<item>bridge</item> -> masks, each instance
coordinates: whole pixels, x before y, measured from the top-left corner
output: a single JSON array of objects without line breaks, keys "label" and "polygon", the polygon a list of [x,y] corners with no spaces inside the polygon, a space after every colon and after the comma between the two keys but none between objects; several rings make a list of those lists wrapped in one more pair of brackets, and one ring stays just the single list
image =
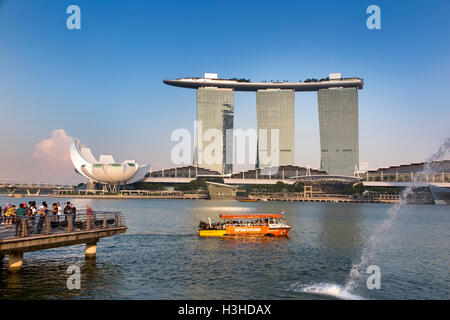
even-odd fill
[{"label": "bridge", "polygon": [[49,188],[47,189],[64,188],[73,188],[73,184],[63,184],[44,182],[32,182],[28,181],[12,180],[0,180],[0,188],[39,188],[44,189]]},{"label": "bridge", "polygon": [[15,180],[0,180],[0,194],[7,194],[11,196],[24,195],[34,196],[36,197],[40,195],[45,196],[54,190],[67,189],[73,189],[73,185],[67,184],[63,184],[43,182],[34,182]]}]

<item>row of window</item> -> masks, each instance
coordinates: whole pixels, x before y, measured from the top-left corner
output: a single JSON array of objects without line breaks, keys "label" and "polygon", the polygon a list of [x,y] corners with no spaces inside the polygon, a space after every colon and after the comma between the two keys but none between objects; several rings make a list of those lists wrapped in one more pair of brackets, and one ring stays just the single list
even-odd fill
[{"label": "row of window", "polygon": [[[343,152],[351,152],[354,150],[350,149],[342,149]],[[320,151],[324,152],[328,152],[328,149],[323,149]],[[337,149],[336,148],[336,152],[338,152],[341,150]]]}]

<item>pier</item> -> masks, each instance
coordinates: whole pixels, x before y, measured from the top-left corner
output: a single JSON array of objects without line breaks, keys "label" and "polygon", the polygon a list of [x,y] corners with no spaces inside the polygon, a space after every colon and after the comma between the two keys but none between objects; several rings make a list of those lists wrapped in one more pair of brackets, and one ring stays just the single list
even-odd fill
[{"label": "pier", "polygon": [[7,255],[9,256],[9,265],[8,270],[12,272],[20,271],[23,264],[24,253],[27,252],[81,244],[85,244],[85,255],[86,259],[95,259],[96,255],[97,242],[102,238],[121,234],[126,232],[127,228],[124,224],[122,214],[119,212],[96,211],[91,214],[83,213],[78,214],[56,215],[48,215],[42,218],[42,230],[40,234],[35,233],[40,217],[30,217],[12,218],[11,228],[7,229],[5,224],[0,227],[0,259]]}]

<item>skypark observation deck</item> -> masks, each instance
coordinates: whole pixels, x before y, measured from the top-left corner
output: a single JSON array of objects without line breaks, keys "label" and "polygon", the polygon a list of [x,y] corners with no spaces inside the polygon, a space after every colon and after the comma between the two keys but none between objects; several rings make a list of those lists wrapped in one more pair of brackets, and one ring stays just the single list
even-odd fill
[{"label": "skypark observation deck", "polygon": [[298,91],[317,91],[321,89],[338,88],[355,88],[362,89],[364,84],[363,79],[357,78],[346,78],[327,80],[312,82],[251,82],[227,79],[218,79],[198,78],[193,77],[189,78],[181,78],[174,80],[164,80],[163,82],[168,85],[179,87],[195,89],[203,87],[228,88],[237,91],[255,91],[269,89],[282,89]]}]

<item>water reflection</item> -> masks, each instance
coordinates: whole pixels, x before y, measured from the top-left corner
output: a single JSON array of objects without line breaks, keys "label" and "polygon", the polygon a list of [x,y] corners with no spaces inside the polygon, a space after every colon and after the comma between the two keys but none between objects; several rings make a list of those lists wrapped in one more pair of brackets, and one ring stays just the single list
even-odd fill
[{"label": "water reflection", "polygon": [[15,272],[13,273],[8,273],[7,276],[7,286],[8,290],[22,289],[21,280],[21,273],[19,272]]},{"label": "water reflection", "polygon": [[364,217],[363,211],[361,206],[352,204],[341,204],[325,203],[320,206],[319,216],[320,226],[320,239],[322,239],[324,247],[331,252],[338,250],[342,252],[348,252],[348,249],[353,247],[361,241],[361,224]]},{"label": "water reflection", "polygon": [[[318,283],[343,285],[354,260],[358,258],[370,232],[370,228],[384,217],[387,205],[268,202],[246,203],[234,201],[176,200],[103,200],[67,199],[81,209],[90,203],[96,210],[123,210],[128,228],[127,234],[99,240],[96,260],[85,260],[83,245],[26,253],[22,271],[18,274],[8,274],[6,258],[0,268],[0,295],[6,299],[239,299],[316,299],[325,297],[302,289]],[[382,290],[361,293],[361,297],[387,298],[404,297],[419,299],[448,297],[448,252],[449,243],[448,230],[449,223],[448,208],[435,206],[410,206],[406,218],[392,228],[393,244],[383,246],[376,257],[391,280],[383,282]],[[283,210],[292,228],[288,238],[243,237],[223,238],[198,238],[197,233],[198,222],[209,217],[216,221],[220,213],[234,212],[253,213],[278,213]],[[74,264],[81,268],[81,290],[67,290],[67,268]],[[39,198],[50,203],[62,200]]]}]

